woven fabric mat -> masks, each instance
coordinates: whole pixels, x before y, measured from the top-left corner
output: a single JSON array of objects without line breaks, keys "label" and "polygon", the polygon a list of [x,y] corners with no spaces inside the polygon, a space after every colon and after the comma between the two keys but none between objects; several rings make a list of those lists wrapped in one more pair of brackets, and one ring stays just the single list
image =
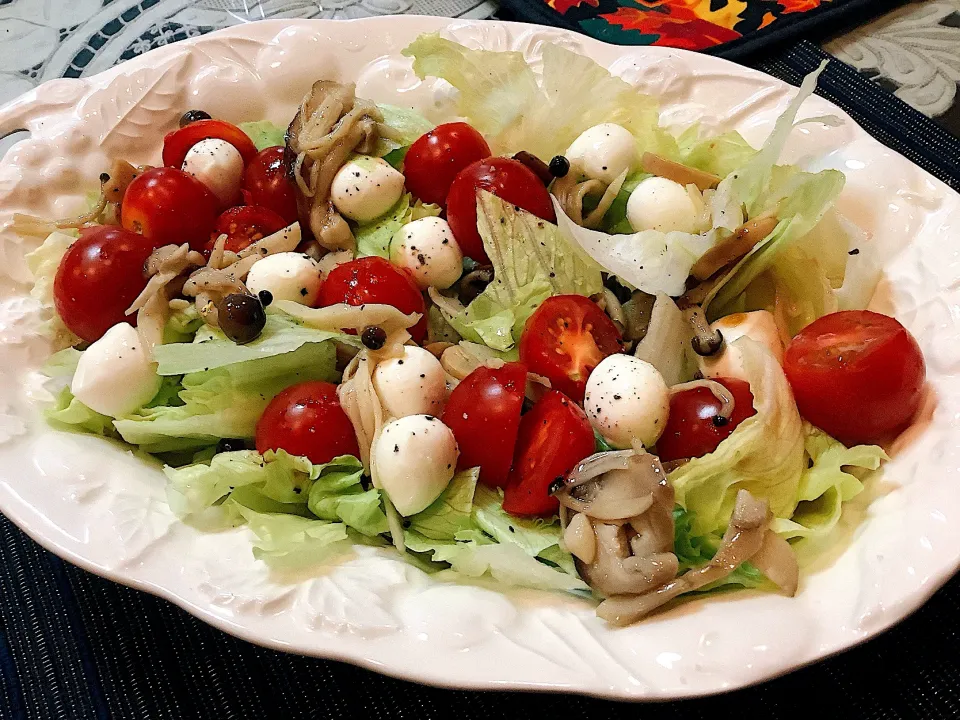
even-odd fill
[{"label": "woven fabric mat", "polygon": [[[114,584],[70,566],[37,546],[4,518],[0,519],[0,719],[163,718],[399,718],[426,720],[443,717],[490,720],[519,717],[623,718],[624,714],[646,720],[665,718],[717,720],[724,718],[843,718],[876,720],[960,718],[960,578],[955,578],[917,613],[890,632],[847,653],[760,686],[716,698],[634,707],[600,700],[570,696],[450,691],[418,686],[339,663],[299,657],[259,648],[209,627],[167,602]],[[832,62],[821,79],[820,93],[849,111],[871,134],[955,187],[960,186],[960,140],[848,67]],[[757,68],[795,84],[826,55],[815,46],[806,42],[754,64]]]}]

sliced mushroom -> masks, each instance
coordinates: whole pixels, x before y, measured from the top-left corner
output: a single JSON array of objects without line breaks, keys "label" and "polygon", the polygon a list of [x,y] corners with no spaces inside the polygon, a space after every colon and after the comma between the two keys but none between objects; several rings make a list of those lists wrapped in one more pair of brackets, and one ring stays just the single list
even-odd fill
[{"label": "sliced mushroom", "polygon": [[[627,175],[625,171],[608,185],[597,179],[587,179],[579,167],[573,164],[565,176],[555,179],[551,187],[551,192],[556,198],[564,212],[572,221],[581,226],[596,229],[600,224],[603,217],[618,195]],[[584,202],[589,196],[599,197],[597,206],[584,216]]]},{"label": "sliced mushroom", "polygon": [[581,561],[588,564],[593,563],[596,557],[597,542],[593,527],[589,517],[582,513],[578,513],[573,515],[567,525],[563,535],[563,543],[568,551]]},{"label": "sliced mushroom", "polygon": [[463,276],[459,282],[458,287],[458,298],[463,305],[468,305],[481,294],[494,279],[494,269],[492,265],[484,265],[476,268]]},{"label": "sliced mushroom", "polygon": [[709,278],[723,268],[741,259],[773,231],[779,221],[775,216],[765,215],[746,222],[734,231],[732,235],[720,241],[701,256],[693,266],[690,272],[691,276],[698,280],[703,281]]},{"label": "sliced mushroom", "polygon": [[641,165],[644,170],[654,175],[668,179],[685,186],[693,183],[701,191],[714,188],[722,181],[719,176],[670,160],[653,153],[645,152],[641,159]]},{"label": "sliced mushroom", "polygon": [[624,319],[624,339],[629,342],[640,342],[646,337],[653,315],[656,296],[640,291],[635,291],[627,302],[623,303],[622,308]]},{"label": "sliced mushroom", "polygon": [[575,512],[582,512],[595,519],[606,521],[625,521],[646,512],[654,503],[654,495],[664,478],[664,473],[657,458],[647,453],[638,453],[632,450],[595,453],[578,464],[554,493],[561,505]]},{"label": "sliced mushroom", "polygon": [[743,563],[759,555],[763,559],[775,560],[780,569],[779,576],[788,592],[796,589],[795,584],[791,585],[792,567],[797,562],[792,552],[787,556],[777,542],[780,538],[769,541],[773,549],[765,553],[760,553],[768,541],[768,527],[772,517],[766,500],[757,500],[747,490],[739,490],[733,513],[720,547],[712,560],[701,568],[694,569],[650,592],[632,597],[623,592],[606,599],[597,609],[597,615],[615,625],[627,625],[635,622],[681,594],[697,590],[727,576]]},{"label": "sliced mushroom", "polygon": [[353,152],[369,153],[375,149],[378,135],[378,123],[384,119],[376,106],[370,102],[356,98],[354,86],[321,79],[314,84],[287,130],[286,147],[292,161],[293,178],[298,186],[298,207],[301,223],[308,228],[319,245],[329,250],[354,250],[355,240],[349,226],[337,211],[330,199],[330,188],[334,177]]},{"label": "sliced mushroom", "polygon": [[188,243],[179,246],[169,245],[161,247],[153,251],[145,263],[145,273],[149,278],[147,285],[126,311],[127,316],[137,311],[137,328],[143,342],[150,348],[162,343],[163,330],[169,316],[170,300],[174,294],[182,288],[182,280],[189,269],[203,264],[205,260],[201,254],[190,249]]},{"label": "sliced mushroom", "polygon": [[670,552],[647,557],[632,556],[624,529],[620,526],[594,521],[593,526],[596,538],[596,556],[591,564],[577,560],[577,567],[581,575],[594,591],[604,596],[635,595],[646,593],[662,585],[677,575],[678,563],[677,557]]}]

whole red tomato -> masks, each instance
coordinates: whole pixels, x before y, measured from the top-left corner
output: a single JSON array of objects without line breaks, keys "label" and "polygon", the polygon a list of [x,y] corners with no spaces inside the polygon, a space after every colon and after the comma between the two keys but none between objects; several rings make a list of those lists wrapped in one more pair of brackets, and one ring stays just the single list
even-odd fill
[{"label": "whole red tomato", "polygon": [[490,149],[482,135],[467,123],[455,122],[440,125],[417,139],[410,147],[404,159],[403,167],[407,189],[425,203],[444,204],[451,185],[459,172],[472,163],[491,156]]},{"label": "whole red tomato", "polygon": [[669,418],[662,435],[657,442],[657,453],[662,461],[701,457],[716,450],[722,440],[729,436],[743,420],[756,414],[749,384],[743,380],[732,378],[710,378],[728,389],[734,398],[733,414],[727,420],[718,415],[722,404],[708,388],[698,387],[673,394],[670,399]]},{"label": "whole red tomato", "polygon": [[506,485],[513,458],[524,399],[527,371],[521,363],[508,363],[497,369],[481,366],[472,372],[458,384],[449,397],[441,420],[454,432],[460,451],[458,470],[480,467],[480,482],[491,487],[502,487]]},{"label": "whole red tomato", "polygon": [[541,398],[521,419],[514,462],[505,493],[503,509],[512,514],[522,516],[547,516],[557,512],[560,503],[549,492],[549,487],[556,478],[565,476],[579,462],[595,451],[595,437],[591,426],[583,410],[561,392],[552,390]]},{"label": "whole red tomato", "polygon": [[591,299],[577,295],[562,295],[548,298],[527,321],[519,343],[520,358],[531,372],[545,376],[551,381],[551,386],[579,402],[583,401],[587,379],[595,367],[606,357],[620,351],[622,347],[620,332],[609,317]]},{"label": "whole red tomato", "polygon": [[61,261],[54,279],[54,302],[58,314],[68,329],[87,342],[95,342],[113,325],[124,321],[136,326],[136,314],[128,316],[124,313],[148,284],[143,272],[145,262],[155,248],[147,239],[140,235],[115,226],[99,226],[81,231],[80,238],[71,245]]},{"label": "whole red tomato", "polygon": [[824,316],[807,326],[791,342],[784,357],[784,370],[791,385],[801,416],[846,445],[881,442],[907,426],[920,407],[925,379],[925,363],[917,342],[895,318],[868,311],[843,311]]},{"label": "whole red tomato", "polygon": [[367,304],[380,304],[391,305],[406,314],[419,313],[422,319],[408,330],[416,343],[420,343],[426,335],[427,321],[423,296],[409,275],[380,257],[373,256],[358,259],[339,265],[331,271],[321,287],[318,302],[318,308],[341,303],[356,306]]},{"label": "whole red tomato", "polygon": [[556,218],[549,192],[536,174],[520,162],[510,158],[497,157],[475,162],[463,169],[456,177],[450,187],[446,200],[447,218],[453,233],[464,255],[484,264],[490,263],[477,228],[477,194],[480,189],[486,190],[512,204],[550,222],[554,222]]},{"label": "whole red tomato", "polygon": [[262,454],[269,450],[282,449],[292,455],[307,457],[313,464],[322,464],[342,455],[352,455],[359,458],[359,447],[353,426],[340,404],[335,384],[319,381],[313,381],[292,386],[275,396],[264,411],[256,426],[256,450]]},{"label": "whole red tomato", "polygon": [[289,166],[285,160],[285,152],[283,147],[276,146],[263,149],[247,164],[244,175],[242,192],[246,204],[261,206],[271,210],[284,219],[286,225],[296,222],[298,218],[297,199],[295,183],[290,179]]},{"label": "whole red tomato", "polygon": [[220,203],[217,197],[198,179],[175,168],[164,167],[150,170],[136,177],[126,190],[121,208],[121,220],[124,228],[142,234],[156,246],[187,243],[195,250],[202,251],[209,240],[219,214]]}]

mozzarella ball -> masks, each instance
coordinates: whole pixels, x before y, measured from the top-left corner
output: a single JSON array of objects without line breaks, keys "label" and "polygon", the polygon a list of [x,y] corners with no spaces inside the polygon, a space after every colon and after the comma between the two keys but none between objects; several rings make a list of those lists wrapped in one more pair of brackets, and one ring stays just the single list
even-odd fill
[{"label": "mozzarella ball", "polygon": [[724,343],[719,352],[711,356],[698,358],[699,368],[704,377],[729,377],[749,380],[744,367],[742,353],[733,343],[741,337],[747,337],[763,346],[772,353],[779,363],[783,363],[784,349],[780,334],[773,314],[765,310],[746,313],[739,313],[727,316],[711,324],[711,329],[720,331],[724,339]]},{"label": "mozzarella ball", "polygon": [[342,264],[352,261],[354,258],[354,253],[349,250],[341,250],[339,251],[329,252],[318,260],[318,268],[320,275],[321,281],[325,280],[332,270]]},{"label": "mozzarella ball", "polygon": [[688,233],[696,232],[699,210],[683,185],[662,177],[651,177],[642,181],[631,193],[627,202],[626,215],[629,222],[635,231],[655,230],[665,232],[678,231]]},{"label": "mozzarella ball", "polygon": [[225,205],[232,204],[239,198],[244,172],[244,161],[239,151],[231,144],[223,140],[211,138],[202,140],[194,145],[187,153],[182,165],[182,171],[195,177],[206,185],[220,200]]},{"label": "mozzarella ball", "polygon": [[399,230],[392,240],[390,248],[390,259],[393,264],[409,271],[420,289],[424,290],[432,286],[438,289],[446,289],[455,283],[463,273],[463,255],[446,220],[435,217],[427,217],[409,223]]},{"label": "mozzarella ball", "polygon": [[136,329],[124,322],[114,325],[98,340],[93,343],[81,354],[71,385],[71,392],[81,402],[100,414],[121,418],[139,409],[156,395],[161,385],[161,378],[157,373],[149,349],[145,347]]},{"label": "mozzarella ball", "polygon": [[381,486],[402,516],[409,516],[424,510],[438,498],[455,474],[459,451],[452,431],[433,415],[412,415],[389,422],[383,429],[372,451]]},{"label": "mozzarella ball", "polygon": [[630,355],[616,354],[607,357],[597,365],[587,381],[584,407],[590,422],[609,444],[618,448],[629,448],[635,438],[647,447],[652,446],[663,432],[669,413],[669,391],[662,377],[653,365]]},{"label": "mozzarella ball", "polygon": [[446,380],[444,370],[439,360],[428,351],[418,346],[405,345],[401,357],[387,359],[379,363],[374,371],[373,382],[378,395],[388,415],[397,418],[420,414],[441,415],[446,398]]},{"label": "mozzarella ball", "polygon": [[262,258],[251,267],[246,279],[247,288],[254,294],[264,290],[271,292],[274,300],[287,300],[311,306],[315,303],[321,286],[320,272],[317,262],[305,254],[293,252],[282,252]]},{"label": "mozzarella ball", "polygon": [[342,167],[334,177],[331,188],[331,198],[338,211],[343,215],[359,223],[366,223],[384,214],[400,199],[404,189],[404,176],[382,159],[368,156],[356,156]]},{"label": "mozzarella ball", "polygon": [[578,165],[589,178],[597,179],[609,184],[625,170],[631,171],[637,163],[637,149],[636,140],[632,134],[622,126],[611,123],[604,123],[587,129],[577,137],[567,150],[566,156],[570,163]]}]

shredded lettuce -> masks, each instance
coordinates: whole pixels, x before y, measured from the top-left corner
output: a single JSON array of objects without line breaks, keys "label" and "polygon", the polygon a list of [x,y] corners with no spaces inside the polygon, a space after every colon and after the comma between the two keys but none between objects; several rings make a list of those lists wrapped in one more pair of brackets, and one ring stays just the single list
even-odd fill
[{"label": "shredded lettuce", "polygon": [[410,530],[432,540],[442,540],[453,541],[459,533],[473,529],[475,525],[472,516],[472,512],[479,471],[479,467],[458,472],[439,498],[424,510],[410,518]]},{"label": "shredded lettuce", "polygon": [[314,468],[315,480],[308,497],[308,508],[315,515],[324,520],[341,521],[350,528],[366,536],[372,537],[388,532],[387,518],[381,506],[380,492],[374,488],[364,489],[362,484],[363,466],[357,458],[350,456],[341,456],[318,468]]},{"label": "shredded lettuce", "polygon": [[269,147],[280,146],[285,146],[285,137],[286,127],[282,127],[268,121],[243,122],[239,126],[250,138],[258,150],[262,150]]},{"label": "shredded lettuce", "polygon": [[542,44],[542,84],[520,53],[473,50],[434,34],[424,34],[402,52],[414,60],[414,70],[420,78],[437,77],[447,81],[459,91],[455,110],[486,136],[495,154],[510,154],[524,150],[544,159],[564,152],[582,131],[600,123],[609,122],[622,125],[636,137],[640,149],[671,157],[677,154],[676,141],[658,125],[659,115],[656,100],[639,92],[629,84],[588,58],[551,43]]},{"label": "shredded lettuce", "polygon": [[563,237],[556,226],[508,203],[488,192],[482,190],[478,195],[478,229],[494,269],[495,280],[465,309],[450,297],[440,304],[440,309],[455,330],[465,339],[482,344],[499,351],[507,351],[514,347],[528,318],[547,297],[556,294],[576,294],[589,296],[602,291],[602,279],[599,267]]},{"label": "shredded lettuce", "polygon": [[30,293],[31,297],[40,303],[44,318],[44,322],[40,329],[42,334],[52,340],[58,347],[62,347],[79,344],[80,339],[69,331],[55,310],[53,286],[56,274],[63,256],[76,239],[76,236],[58,231],[50,234],[39,247],[25,256],[27,266],[34,279],[34,285]]},{"label": "shredded lettuce", "polygon": [[181,375],[212,370],[229,365],[266,359],[293,352],[307,344],[320,343],[336,340],[350,344],[356,344],[356,338],[342,333],[319,330],[302,325],[280,311],[270,308],[268,312],[267,321],[259,337],[250,343],[240,345],[226,338],[221,331],[205,325],[196,332],[192,343],[176,343],[159,346],[153,349],[159,375]]},{"label": "shredded lettuce", "polygon": [[405,225],[420,218],[440,216],[441,208],[433,204],[426,204],[414,199],[410,193],[405,193],[394,206],[383,215],[367,224],[357,228],[355,232],[358,256],[377,256],[389,259],[391,238]]},{"label": "shredded lettuce", "polygon": [[253,438],[256,423],[269,401],[282,390],[294,384],[311,380],[337,381],[335,345],[329,342],[304,344],[294,351],[260,359],[234,363],[206,371],[193,372],[183,376],[178,405],[161,406],[143,409],[132,415],[116,421],[115,426],[125,441],[139,446],[148,452],[162,452],[203,447],[214,444],[221,438]]},{"label": "shredded lettuce", "polygon": [[804,422],[805,449],[810,465],[804,470],[799,483],[799,504],[790,519],[776,519],[772,528],[786,538],[819,538],[829,533],[838,524],[842,511],[842,504],[859,494],[864,488],[863,482],[850,470],[870,471],[877,470],[882,462],[889,459],[881,447],[870,445],[861,445],[847,448],[822,431]]},{"label": "shredded lettuce", "polygon": [[798,502],[800,480],[805,466],[803,427],[787,380],[776,359],[763,347],[747,338],[741,338],[732,344],[740,350],[753,395],[756,414],[741,422],[730,436],[721,442],[714,452],[693,460],[669,474],[669,480],[675,491],[677,503],[693,514],[692,529],[697,536],[724,531],[731,515],[738,489],[747,489],[756,497],[766,499],[774,516],[790,518]]},{"label": "shredded lettuce", "polygon": [[46,419],[55,427],[82,433],[97,435],[107,437],[117,437],[112,418],[96,412],[74,397],[69,388],[65,386],[56,397],[54,404],[46,409],[44,414]]},{"label": "shredded lettuce", "polygon": [[299,567],[318,563],[346,549],[346,541],[349,535],[345,524],[287,514],[259,512],[230,501],[236,511],[244,520],[256,538],[253,551],[254,556],[274,566],[287,567]]},{"label": "shredded lettuce", "polygon": [[164,329],[163,340],[164,344],[192,342],[198,330],[205,325],[194,303],[190,302],[185,307],[173,311],[168,319]]},{"label": "shredded lettuce", "polygon": [[417,140],[420,136],[433,129],[433,124],[413,109],[386,104],[378,105],[384,119],[383,124],[389,128],[391,137],[385,137],[382,133],[378,139],[376,154],[384,159],[396,168],[400,165],[410,145]]},{"label": "shredded lettuce", "polygon": [[679,161],[683,164],[724,178],[750,161],[758,153],[738,132],[734,131],[715,136],[702,137],[698,123],[686,129],[677,139],[679,154]]}]

